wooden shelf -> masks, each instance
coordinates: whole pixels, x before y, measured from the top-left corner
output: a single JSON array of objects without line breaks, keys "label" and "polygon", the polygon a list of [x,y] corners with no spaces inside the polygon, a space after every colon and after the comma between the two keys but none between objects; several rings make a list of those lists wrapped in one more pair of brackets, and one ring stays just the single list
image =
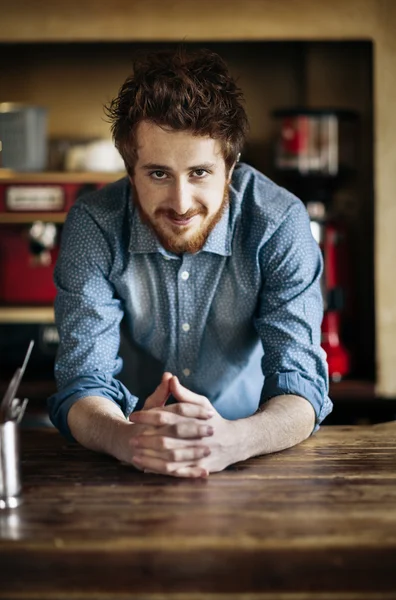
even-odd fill
[{"label": "wooden shelf", "polygon": [[11,213],[0,213],[0,224],[17,224],[32,223],[36,221],[40,221],[56,223],[62,223],[65,221],[67,214],[66,212],[36,212],[16,213],[9,212]]},{"label": "wooden shelf", "polygon": [[29,306],[25,306],[17,307],[14,306],[10,307],[0,307],[0,323],[54,323],[54,311],[52,306],[39,306],[35,307]]},{"label": "wooden shelf", "polygon": [[19,183],[68,183],[110,183],[119,179],[125,176],[127,172],[49,172],[20,172],[8,169],[4,169],[0,168],[0,184]]}]

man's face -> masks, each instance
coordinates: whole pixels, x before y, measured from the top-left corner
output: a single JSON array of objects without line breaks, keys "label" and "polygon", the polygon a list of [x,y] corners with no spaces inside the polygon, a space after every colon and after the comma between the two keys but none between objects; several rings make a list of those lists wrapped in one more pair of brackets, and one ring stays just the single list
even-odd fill
[{"label": "man's face", "polygon": [[163,246],[168,250],[175,253],[189,252],[194,253],[201,249],[214,226],[219,221],[228,202],[228,186],[232,169],[227,176],[225,162],[222,154],[220,142],[207,136],[195,136],[189,131],[166,130],[148,121],[143,121],[138,126],[136,135],[137,141],[137,159],[131,181],[134,191],[134,200],[144,221],[151,226]]}]

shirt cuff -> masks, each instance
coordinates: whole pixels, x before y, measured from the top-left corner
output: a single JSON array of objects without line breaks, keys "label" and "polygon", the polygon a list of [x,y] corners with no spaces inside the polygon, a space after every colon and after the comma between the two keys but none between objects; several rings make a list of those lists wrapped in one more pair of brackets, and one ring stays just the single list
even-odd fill
[{"label": "shirt cuff", "polygon": [[90,396],[98,396],[107,398],[119,406],[126,418],[127,418],[134,409],[138,401],[137,397],[132,395],[121,382],[111,377],[97,373],[99,374],[85,375],[74,379],[47,400],[50,420],[57,429],[70,441],[76,441],[72,435],[67,422],[67,416],[70,409],[73,404],[82,398]]},{"label": "shirt cuff", "polygon": [[320,424],[332,410],[333,406],[326,389],[320,389],[323,385],[317,383],[304,377],[301,373],[292,371],[293,372],[277,373],[265,379],[265,382],[261,393],[260,406],[265,402],[276,396],[285,395],[296,395],[304,398],[311,403],[315,412],[316,420],[314,432],[318,430]]}]

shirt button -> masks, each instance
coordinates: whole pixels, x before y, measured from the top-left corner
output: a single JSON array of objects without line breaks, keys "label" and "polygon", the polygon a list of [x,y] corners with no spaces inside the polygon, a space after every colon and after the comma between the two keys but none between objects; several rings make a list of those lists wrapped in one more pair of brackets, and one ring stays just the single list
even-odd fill
[{"label": "shirt button", "polygon": [[190,329],[190,325],[187,323],[183,323],[182,327],[183,331],[188,332]]},{"label": "shirt button", "polygon": [[191,373],[190,369],[186,368],[184,370],[183,368],[183,372],[182,370],[184,376],[187,377],[191,374]]},{"label": "shirt button", "polygon": [[188,271],[184,271],[183,273],[182,271],[181,277],[185,282],[189,277],[189,273]]}]

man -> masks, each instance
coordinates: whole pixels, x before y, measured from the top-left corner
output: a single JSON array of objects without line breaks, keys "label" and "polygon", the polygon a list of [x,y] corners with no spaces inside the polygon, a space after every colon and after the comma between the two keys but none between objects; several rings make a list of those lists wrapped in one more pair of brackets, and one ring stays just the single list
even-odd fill
[{"label": "man", "polygon": [[[204,477],[246,458],[287,448],[306,440],[333,407],[327,396],[327,372],[324,354],[320,347],[322,301],[319,283],[322,266],[320,251],[311,234],[307,212],[298,199],[249,166],[237,164],[247,131],[247,119],[240,92],[219,56],[205,50],[194,54],[181,50],[150,55],[135,61],[133,73],[108,108],[114,140],[126,164],[127,177],[79,200],[67,216],[55,278],[58,290],[55,308],[61,342],[55,367],[59,391],[48,402],[53,423],[63,432],[92,450],[105,452],[144,471],[183,477]],[[115,377],[123,366],[119,356],[121,319],[137,358],[124,367],[131,373],[138,364],[128,389]]]}]

